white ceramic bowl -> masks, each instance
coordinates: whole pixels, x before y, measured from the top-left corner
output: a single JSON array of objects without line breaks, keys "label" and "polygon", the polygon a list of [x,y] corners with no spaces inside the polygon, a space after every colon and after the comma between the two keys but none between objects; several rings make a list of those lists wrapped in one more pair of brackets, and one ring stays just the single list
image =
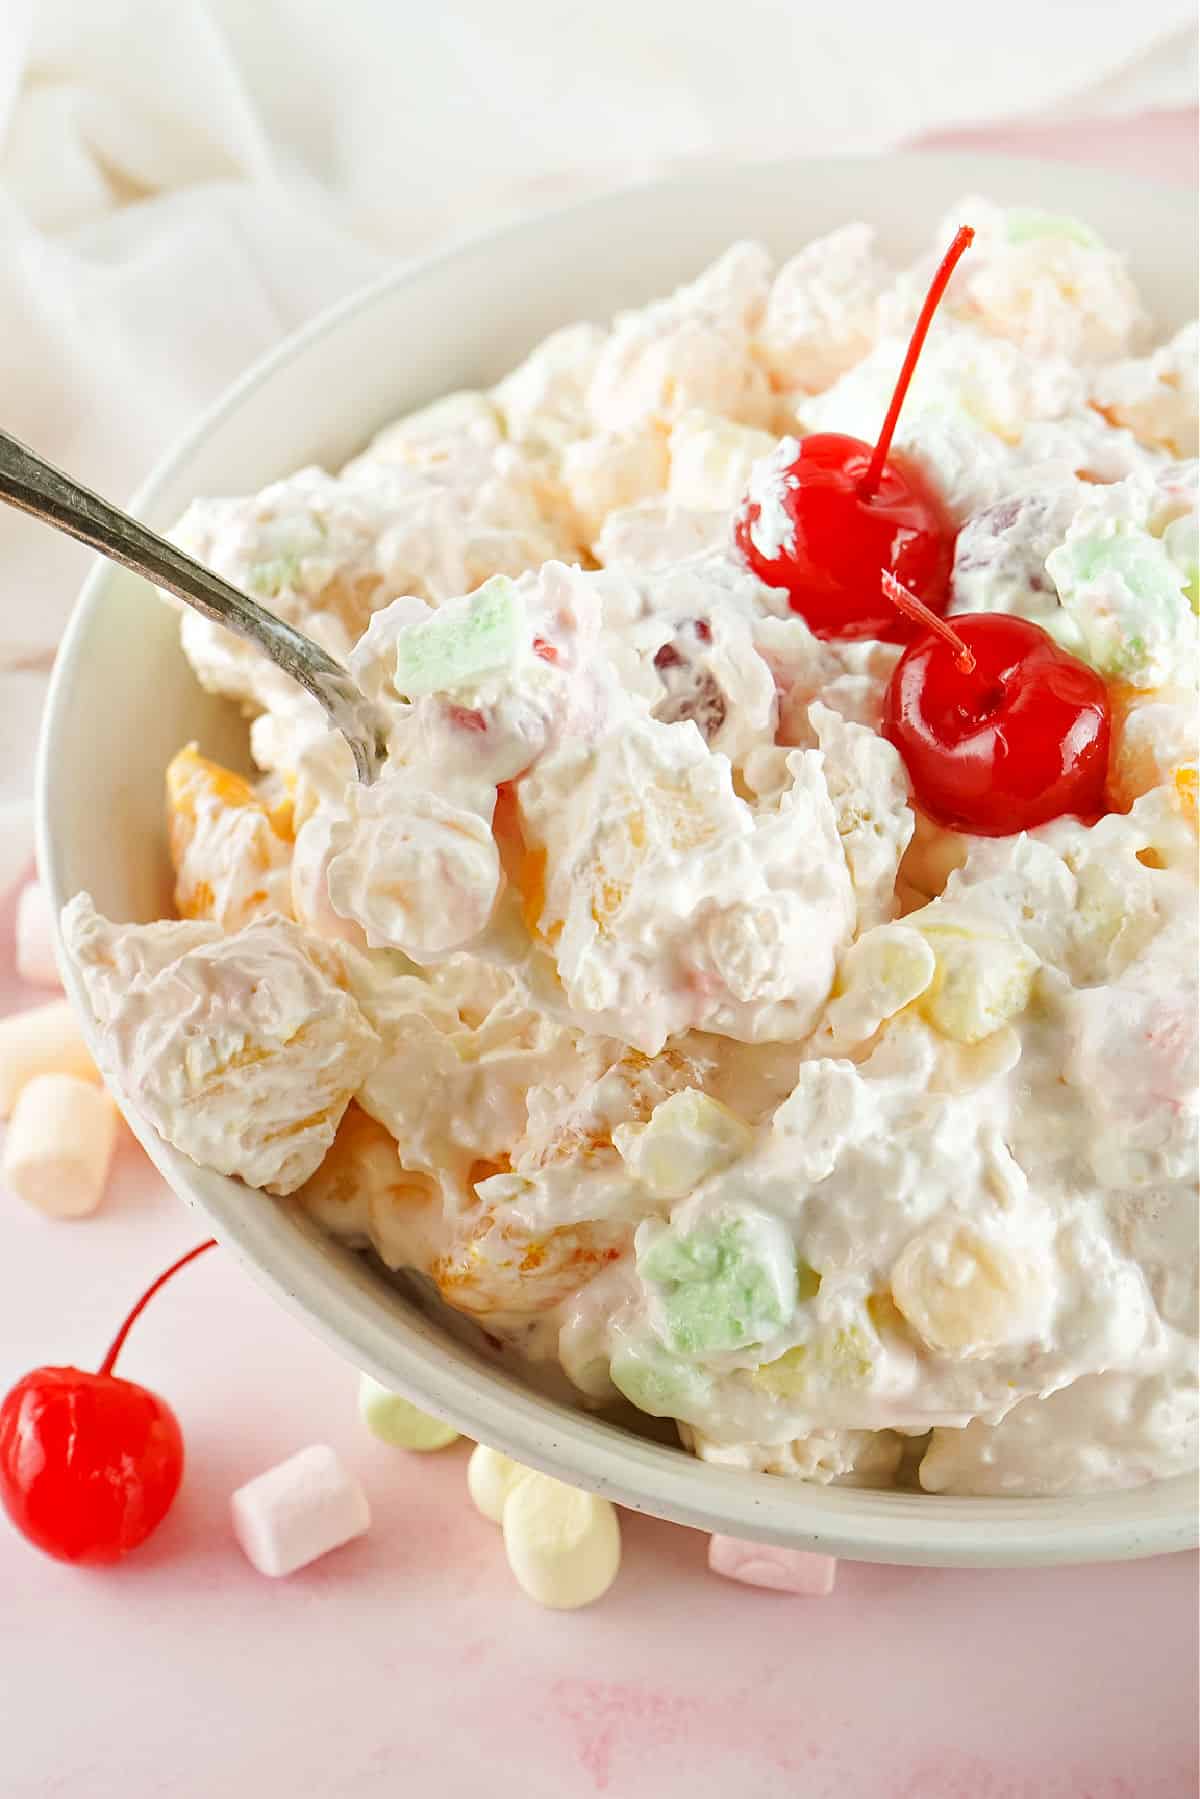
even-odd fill
[{"label": "white ceramic bowl", "polygon": [[[1193,304],[1192,197],[1071,169],[974,157],[898,157],[719,168],[594,201],[502,231],[391,275],[328,313],[249,372],[159,467],[132,505],[150,524],[167,529],[194,495],[249,492],[309,461],[336,466],[387,420],[452,388],[492,383],[552,328],[584,316],[598,319],[671,290],[737,237],[758,236],[780,255],[852,217],[876,221],[888,252],[911,257],[955,199],[970,193],[1085,215],[1109,240],[1127,248],[1160,326],[1175,327]],[[363,1260],[331,1243],[286,1205],[191,1164],[135,1116],[129,1120],[161,1172],[259,1281],[346,1357],[480,1440],[628,1505],[694,1526],[872,1560],[948,1565],[1053,1563],[1139,1556],[1187,1547],[1196,1541],[1195,1485],[1185,1478],[1117,1494],[1040,1501],[948,1498],[828,1488],[708,1467],[674,1448],[544,1398],[454,1336]],[[101,562],[86,582],[59,656],[44,727],[39,789],[41,867],[56,906],[84,887],[107,915],[145,921],[171,911],[163,813],[163,767],[190,738],[215,757],[246,766],[246,728],[232,707],[201,694],[179,649],[176,617],[137,579]]]}]

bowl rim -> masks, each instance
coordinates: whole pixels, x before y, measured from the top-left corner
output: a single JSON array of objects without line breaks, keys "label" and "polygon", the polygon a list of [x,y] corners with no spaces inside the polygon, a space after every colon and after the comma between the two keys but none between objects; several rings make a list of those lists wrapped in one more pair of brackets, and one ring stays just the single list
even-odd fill
[{"label": "bowl rim", "polygon": [[[1200,1541],[1200,1515],[1188,1476],[1123,1492],[1036,1499],[968,1498],[829,1487],[705,1464],[675,1449],[642,1440],[591,1413],[571,1411],[477,1362],[445,1358],[446,1336],[415,1312],[411,1321],[373,1300],[361,1260],[323,1238],[318,1265],[303,1232],[272,1230],[274,1213],[235,1205],[229,1195],[245,1189],[189,1162],[133,1114],[131,1128],[172,1190],[203,1212],[213,1231],[259,1284],[346,1359],[441,1413],[464,1432],[553,1474],[679,1523],[861,1559],[940,1566],[1029,1566],[1123,1559],[1190,1549]],[[250,394],[350,320],[465,255],[553,228],[558,220],[616,215],[638,196],[696,196],[698,183],[735,170],[749,182],[771,170],[812,179],[833,162],[879,168],[880,156],[779,158],[764,162],[714,162],[666,179],[631,184],[457,238],[432,254],[403,260],[320,313],[254,362],[174,441],[138,488],[129,509],[139,517],[153,506],[216,428],[233,417]],[[59,646],[43,715],[35,776],[38,864],[56,914],[65,897],[55,825],[57,781],[53,751],[89,630],[97,629],[118,570],[98,558],[83,584]],[[931,150],[887,157],[888,178],[903,180],[907,165],[955,165],[964,189],[1064,178],[1064,166],[1033,159]],[[1192,206],[1193,190],[1070,167],[1073,187],[1117,189]],[[67,965],[64,984],[90,1042],[98,1036],[77,977]],[[1131,1491],[1160,1496],[1141,1521],[1130,1516]]]}]

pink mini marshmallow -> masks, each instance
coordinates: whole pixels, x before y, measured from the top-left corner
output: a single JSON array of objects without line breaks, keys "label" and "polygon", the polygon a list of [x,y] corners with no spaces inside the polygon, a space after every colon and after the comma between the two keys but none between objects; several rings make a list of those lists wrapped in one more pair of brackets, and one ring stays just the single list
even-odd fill
[{"label": "pink mini marshmallow", "polygon": [[837,1561],[834,1557],[741,1540],[714,1534],[710,1539],[708,1560],[711,1571],[742,1583],[800,1596],[823,1597],[831,1593],[835,1583]]},{"label": "pink mini marshmallow", "polygon": [[4,900],[33,863],[35,846],[34,825],[34,812],[32,800],[22,799],[0,800],[0,901]]},{"label": "pink mini marshmallow", "polygon": [[367,1531],[370,1521],[368,1502],[359,1483],[330,1446],[312,1445],[256,1477],[232,1493],[231,1510],[234,1535],[254,1568],[272,1578],[288,1575]]},{"label": "pink mini marshmallow", "polygon": [[54,919],[47,895],[41,883],[34,881],[23,887],[18,900],[16,922],[16,959],[18,974],[29,983],[61,988],[62,984],[56,960]]}]

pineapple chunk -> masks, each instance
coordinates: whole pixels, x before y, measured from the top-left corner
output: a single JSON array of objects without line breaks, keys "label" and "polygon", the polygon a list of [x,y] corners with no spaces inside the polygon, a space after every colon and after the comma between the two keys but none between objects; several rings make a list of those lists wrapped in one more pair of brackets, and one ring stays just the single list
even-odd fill
[{"label": "pineapple chunk", "polygon": [[933,947],[921,933],[896,923],[874,927],[853,943],[841,959],[835,996],[830,1000],[820,1033],[824,1053],[840,1055],[845,1049],[869,1041],[885,1022],[927,991],[935,977],[937,965]]},{"label": "pineapple chunk", "polygon": [[774,450],[776,439],[771,433],[699,410],[686,412],[672,427],[668,442],[669,460],[668,499],[681,507],[703,511],[732,509],[740,502],[746,489],[752,463]]},{"label": "pineapple chunk", "polygon": [[918,922],[924,915],[912,913],[905,923],[917,927],[932,947],[936,961],[933,980],[920,1002],[920,1009],[932,1027],[955,1042],[971,1045],[981,1042],[1022,1013],[1028,1003],[1039,960],[1017,937],[951,922]]},{"label": "pineapple chunk", "polygon": [[585,541],[595,541],[610,514],[661,494],[667,476],[667,448],[662,432],[650,426],[643,430],[624,433],[600,433],[580,439],[568,446],[562,460],[562,482]]}]

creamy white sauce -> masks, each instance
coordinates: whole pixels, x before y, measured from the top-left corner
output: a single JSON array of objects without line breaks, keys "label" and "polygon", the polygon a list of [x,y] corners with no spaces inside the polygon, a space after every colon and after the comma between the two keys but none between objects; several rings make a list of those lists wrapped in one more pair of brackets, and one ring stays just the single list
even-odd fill
[{"label": "creamy white sauce", "polygon": [[[197,921],[111,926],[81,897],[67,910],[64,935],[106,1034],[109,1077],[172,1143],[201,1163],[298,1197],[333,1233],[430,1277],[446,1300],[533,1358],[560,1363],[587,1404],[625,1396],[667,1418],[705,1460],[808,1478],[968,1493],[1049,1493],[1128,1485],[1188,1469],[1195,1458],[1195,513],[1193,337],[1147,350],[1144,312],[1121,258],[1076,224],[972,201],[955,210],[979,232],[932,333],[896,438],[935,480],[959,526],[952,607],[1033,617],[1114,681],[1113,785],[1124,812],[1004,839],[959,839],[914,816],[902,761],[878,731],[896,645],[822,641],[738,560],[731,522],[745,504],[754,548],[772,560],[795,545],[786,499],[800,432],[876,432],[934,256],[895,272],[860,224],[808,245],[776,272],[760,246],[739,244],[679,294],[614,322],[558,331],[491,394],[458,394],[390,427],[338,477],[309,469],[248,499],[196,501],[180,541],[343,657],[387,721],[388,772],[364,791],[320,712],[247,647],[187,616],[182,641],[202,682],[253,710],[252,751],[268,776],[251,804],[209,791],[179,845],[179,898]],[[495,574],[515,581],[509,634],[403,691],[397,653]]]}]

